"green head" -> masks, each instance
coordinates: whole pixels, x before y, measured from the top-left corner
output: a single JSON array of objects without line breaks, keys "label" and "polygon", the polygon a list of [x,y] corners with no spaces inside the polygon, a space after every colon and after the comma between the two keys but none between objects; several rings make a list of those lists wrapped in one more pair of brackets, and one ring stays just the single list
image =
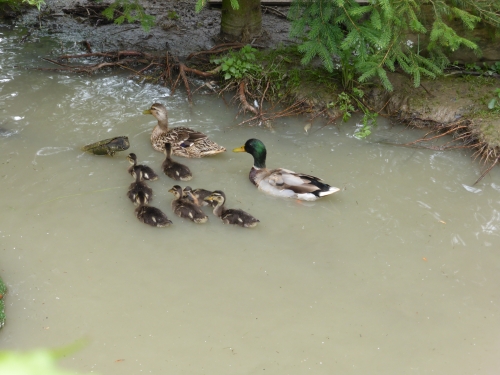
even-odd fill
[{"label": "green head", "polygon": [[246,152],[252,155],[254,159],[254,166],[258,168],[265,168],[266,155],[267,153],[265,146],[260,140],[256,139],[250,139],[246,141],[245,145],[238,148],[233,149],[233,152]]}]

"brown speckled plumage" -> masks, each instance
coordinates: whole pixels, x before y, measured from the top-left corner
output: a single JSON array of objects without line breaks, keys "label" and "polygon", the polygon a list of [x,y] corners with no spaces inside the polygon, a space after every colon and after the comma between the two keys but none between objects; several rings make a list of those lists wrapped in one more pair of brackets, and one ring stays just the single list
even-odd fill
[{"label": "brown speckled plumage", "polygon": [[166,108],[162,104],[154,103],[149,110],[144,111],[144,114],[152,114],[158,121],[151,135],[151,141],[153,148],[157,151],[163,152],[165,143],[170,143],[172,146],[172,151],[174,155],[190,158],[199,158],[217,154],[226,151],[226,149],[209,139],[207,135],[189,128],[183,127],[168,128],[168,116]]},{"label": "brown speckled plumage", "polygon": [[188,219],[195,223],[201,224],[207,222],[208,218],[206,214],[197,206],[193,203],[187,200],[182,198],[183,194],[183,189],[179,185],[175,185],[169,190],[175,197],[171,204],[173,212],[178,216],[182,218]]},{"label": "brown speckled plumage", "polygon": [[213,211],[214,215],[220,218],[224,224],[236,225],[241,227],[250,228],[255,227],[260,221],[248,213],[242,210],[238,209],[226,209],[224,203],[225,205],[226,198],[225,193],[219,190],[216,190],[209,196],[205,198],[205,201],[211,202],[213,205]]}]

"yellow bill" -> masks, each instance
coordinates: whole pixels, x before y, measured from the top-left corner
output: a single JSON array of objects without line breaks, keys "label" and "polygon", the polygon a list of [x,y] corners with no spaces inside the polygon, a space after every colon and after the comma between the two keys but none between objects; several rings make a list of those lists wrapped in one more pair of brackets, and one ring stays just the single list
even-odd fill
[{"label": "yellow bill", "polygon": [[151,110],[149,108],[148,110],[144,110],[142,113],[145,115],[150,115],[151,114]]},{"label": "yellow bill", "polygon": [[246,152],[244,144],[243,146],[236,148],[233,149],[233,152]]}]

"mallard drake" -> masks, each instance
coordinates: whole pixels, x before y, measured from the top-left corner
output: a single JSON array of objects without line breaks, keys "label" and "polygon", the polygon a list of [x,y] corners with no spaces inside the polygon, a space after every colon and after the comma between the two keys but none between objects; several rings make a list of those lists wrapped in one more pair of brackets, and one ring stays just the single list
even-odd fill
[{"label": "mallard drake", "polygon": [[192,174],[190,170],[187,166],[172,160],[171,156],[172,152],[171,143],[167,142],[164,146],[164,151],[166,158],[162,164],[162,168],[165,174],[172,179],[177,180],[187,181],[192,179]]},{"label": "mallard drake", "polygon": [[149,110],[143,111],[143,114],[151,114],[159,121],[151,135],[151,142],[154,149],[162,153],[166,142],[172,143],[172,150],[174,155],[192,158],[198,158],[217,154],[226,151],[225,147],[220,146],[208,138],[208,136],[202,133],[189,128],[183,127],[168,128],[168,115],[167,110],[161,103],[154,103]]},{"label": "mallard drake", "polygon": [[200,207],[202,206],[206,206],[209,204],[207,201],[203,200],[210,195],[213,192],[208,190],[200,188],[196,189],[193,190],[190,186],[186,186],[183,190],[183,198],[187,198],[198,206]]},{"label": "mallard drake", "polygon": [[168,219],[168,217],[159,209],[155,207],[148,206],[148,205],[141,204],[136,208],[135,213],[138,220],[146,224],[156,227],[166,227],[171,225],[172,221]]},{"label": "mallard drake", "polygon": [[238,225],[239,226],[248,228],[255,227],[260,221],[251,215],[244,211],[239,209],[226,209],[224,205],[226,200],[225,193],[219,190],[215,190],[212,194],[205,198],[205,200],[214,204],[213,209],[214,215],[220,218],[224,224]]},{"label": "mallard drake", "polygon": [[128,190],[127,195],[132,202],[137,205],[142,205],[147,204],[151,201],[153,196],[153,192],[151,188],[147,185],[143,179],[142,171],[139,170],[136,174],[136,181],[130,185]]},{"label": "mallard drake", "polygon": [[173,212],[178,216],[182,218],[186,218],[196,223],[204,223],[208,221],[208,216],[197,206],[193,203],[187,200],[182,198],[183,194],[183,189],[179,185],[175,185],[168,191],[174,194],[174,199],[171,204]]},{"label": "mallard drake", "polygon": [[138,178],[137,177],[137,174],[139,170],[142,172],[143,179],[153,181],[158,179],[158,175],[153,171],[153,169],[148,166],[140,164],[137,164],[137,157],[135,153],[130,153],[127,157],[127,158],[131,165],[128,169],[128,173],[131,174],[134,179]]},{"label": "mallard drake", "polygon": [[327,195],[332,194],[340,190],[340,189],[321,182],[320,178],[306,174],[298,173],[282,168],[272,169],[266,169],[266,149],[263,143],[257,139],[249,139],[243,146],[233,149],[233,152],[246,152],[252,155],[254,159],[254,164],[250,171],[249,176],[250,181],[260,190],[271,195],[282,197],[294,198],[299,200],[312,201]]}]

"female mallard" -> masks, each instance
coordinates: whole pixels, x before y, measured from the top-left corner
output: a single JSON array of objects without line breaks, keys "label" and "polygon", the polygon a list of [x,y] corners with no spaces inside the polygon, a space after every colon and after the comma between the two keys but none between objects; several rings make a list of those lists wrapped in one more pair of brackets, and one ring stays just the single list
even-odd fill
[{"label": "female mallard", "polygon": [[137,164],[137,158],[136,154],[132,153],[130,153],[127,157],[131,165],[128,169],[128,173],[132,175],[133,178],[137,179],[137,174],[140,170],[142,173],[143,179],[146,180],[154,181],[158,179],[158,175],[153,171],[153,169],[148,166],[140,164]]},{"label": "female mallard", "polygon": [[143,204],[141,204],[136,208],[135,213],[138,220],[146,224],[150,225],[154,227],[166,227],[171,225],[172,221],[168,219],[168,218],[160,209]]},{"label": "female mallard", "polygon": [[162,168],[165,174],[169,177],[175,180],[179,180],[186,181],[191,180],[192,174],[190,170],[187,166],[172,160],[171,156],[172,150],[171,144],[168,141],[164,146],[164,151],[166,158],[162,164]]},{"label": "female mallard", "polygon": [[226,209],[224,205],[226,198],[225,193],[219,190],[216,190],[209,196],[205,198],[205,200],[214,204],[213,212],[215,216],[220,217],[224,224],[230,224],[248,228],[255,227],[260,221],[251,215],[242,210],[238,209]]},{"label": "female mallard", "polygon": [[208,136],[202,133],[189,128],[184,127],[168,128],[168,119],[167,110],[162,104],[154,103],[149,110],[145,110],[142,114],[151,114],[159,121],[151,135],[151,142],[154,149],[158,151],[163,152],[166,142],[172,143],[172,150],[174,155],[192,158],[198,158],[217,154],[226,151],[225,147],[220,146],[208,138]]},{"label": "female mallard", "polygon": [[313,201],[319,198],[339,191],[340,189],[321,182],[320,178],[280,168],[270,170],[266,168],[265,162],[266,160],[266,149],[263,143],[257,139],[249,139],[243,146],[233,149],[233,152],[246,152],[252,155],[254,159],[254,164],[249,174],[249,179],[258,189],[275,196],[292,198],[309,201]]},{"label": "female mallard", "polygon": [[186,218],[198,224],[207,222],[208,216],[197,206],[193,203],[183,198],[183,189],[179,185],[175,185],[169,190],[175,197],[171,204],[173,212],[178,216],[182,218]]}]

